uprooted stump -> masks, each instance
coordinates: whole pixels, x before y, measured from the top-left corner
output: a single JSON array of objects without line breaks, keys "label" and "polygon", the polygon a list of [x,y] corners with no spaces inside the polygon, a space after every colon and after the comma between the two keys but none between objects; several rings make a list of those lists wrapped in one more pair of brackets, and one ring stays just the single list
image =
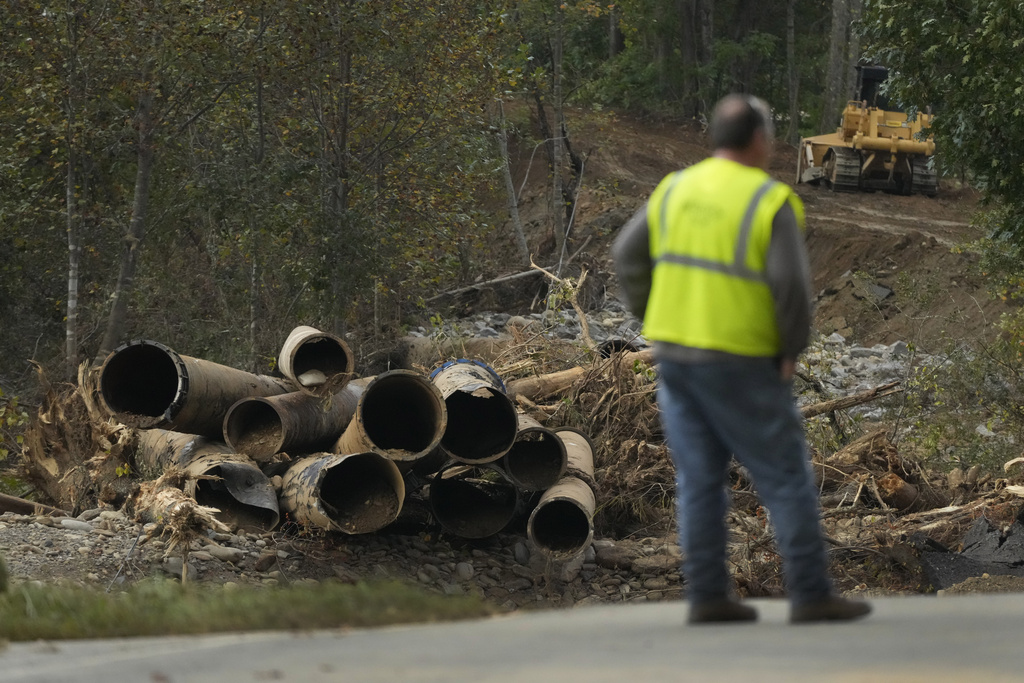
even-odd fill
[{"label": "uprooted stump", "polygon": [[50,385],[38,368],[45,391],[37,416],[25,433],[22,460],[27,480],[60,508],[75,513],[100,501],[118,507],[124,502],[131,490],[129,455],[134,450],[133,431],[103,414],[96,400],[96,376],[84,363],[79,369],[79,385]]},{"label": "uprooted stump", "polygon": [[824,458],[814,457],[813,466],[822,494],[821,503],[826,508],[858,505],[866,495],[871,495],[882,508],[903,514],[944,506],[949,503],[948,496],[934,487],[917,464],[901,457],[898,450],[889,437],[886,428],[882,427],[865,434],[832,455]]}]

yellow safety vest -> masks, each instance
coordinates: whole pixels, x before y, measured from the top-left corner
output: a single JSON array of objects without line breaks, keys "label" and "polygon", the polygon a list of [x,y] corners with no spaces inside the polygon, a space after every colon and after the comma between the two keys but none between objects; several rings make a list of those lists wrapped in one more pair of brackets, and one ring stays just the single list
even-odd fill
[{"label": "yellow safety vest", "polygon": [[793,208],[800,230],[804,225],[803,204],[787,185],[772,180],[765,171],[713,156],[685,170],[668,175],[649,198],[647,213],[651,259],[654,264],[652,288],[644,320],[644,333],[647,339],[753,357],[775,357],[781,352],[780,339],[772,296],[765,278],[765,263],[775,215],[787,200]]}]

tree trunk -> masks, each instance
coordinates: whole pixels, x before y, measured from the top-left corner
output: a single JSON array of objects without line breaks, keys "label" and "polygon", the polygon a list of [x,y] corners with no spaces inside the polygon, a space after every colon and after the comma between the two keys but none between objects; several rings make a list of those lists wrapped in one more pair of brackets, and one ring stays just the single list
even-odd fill
[{"label": "tree trunk", "polygon": [[[699,28],[698,57],[700,66],[704,67],[712,65],[714,58],[713,44],[714,38],[714,0],[695,0],[696,8],[696,16]],[[717,96],[710,92],[710,84],[701,82],[699,105],[700,109],[698,114],[708,114],[714,105],[714,102],[708,102],[708,98]]]},{"label": "tree trunk", "polygon": [[799,119],[800,115],[799,102],[799,73],[797,68],[795,50],[795,8],[796,0],[788,0],[787,4],[786,27],[786,46],[789,113],[789,122],[784,139],[791,144],[796,145],[799,141]]},{"label": "tree trunk", "polygon": [[513,235],[520,257],[521,266],[528,267],[530,263],[530,255],[518,208],[518,199],[511,173],[508,146],[506,120],[502,103],[498,101],[498,106],[500,121],[498,136],[499,148],[502,161],[502,169],[508,197],[507,204],[513,228]]},{"label": "tree trunk", "polygon": [[68,265],[65,361],[65,377],[69,380],[74,379],[78,364],[78,339],[77,335],[79,278],[81,250],[81,238],[76,196],[77,176],[76,170],[77,162],[76,143],[74,139],[74,130],[75,120],[73,106],[69,101],[68,108],[67,133],[68,152],[66,182],[66,224],[68,248]]},{"label": "tree trunk", "polygon": [[563,115],[561,82],[562,74],[563,24],[564,15],[562,9],[558,6],[555,13],[555,26],[552,44],[552,62],[553,82],[552,86],[553,132],[551,217],[556,251],[562,254],[565,240],[563,215],[564,211],[561,170],[563,152],[561,119]]},{"label": "tree trunk", "polygon": [[75,67],[78,62],[76,48],[78,43],[77,14],[69,13],[67,21],[67,36],[69,53],[67,61],[69,70],[66,76],[68,85],[65,103],[66,123],[66,140],[68,148],[66,183],[66,224],[68,247],[68,289],[66,317],[65,376],[67,380],[74,380],[78,365],[78,301],[81,252],[81,231],[77,200],[77,168],[78,162],[76,132],[76,108],[81,99],[81,81]]},{"label": "tree trunk", "polygon": [[[351,80],[351,63],[352,55],[345,45],[347,37],[344,33],[344,24],[339,27],[338,42],[345,47],[339,57],[338,74],[339,82],[342,84],[338,108],[336,132],[333,142],[335,148],[332,214],[338,231],[348,228],[349,190],[349,143],[350,89],[346,86]],[[330,331],[335,332],[340,331],[343,316],[338,304],[345,299],[341,286],[343,278],[335,276],[332,280],[333,294],[331,312]],[[343,269],[347,264],[342,259],[334,265]]]},{"label": "tree trunk", "polygon": [[683,101],[684,113],[696,117],[710,110],[707,100],[712,96],[710,86],[700,74],[701,69],[710,65],[713,58],[713,33],[714,0],[679,0],[677,6],[679,14],[684,86]]},{"label": "tree trunk", "polygon": [[698,112],[698,81],[697,77],[698,63],[698,35],[696,19],[696,0],[677,0],[677,10],[680,24],[679,29],[681,44],[682,72],[682,82],[683,86],[682,101],[684,115],[695,116]]},{"label": "tree trunk", "polygon": [[145,230],[154,157],[153,93],[147,92],[140,97],[136,119],[138,130],[137,168],[132,213],[128,233],[125,238],[126,249],[122,257],[120,272],[113,296],[113,302],[104,337],[93,363],[99,365],[121,341],[127,321],[128,306]]},{"label": "tree trunk", "polygon": [[845,83],[843,100],[853,99],[856,86],[856,67],[860,58],[860,36],[854,28],[861,19],[863,0],[849,0],[849,14],[850,28],[848,40],[846,65],[844,65]]},{"label": "tree trunk", "polygon": [[624,47],[622,34],[619,25],[619,10],[615,5],[611,5],[608,14],[609,23],[608,44],[608,59],[612,59],[618,55]]},{"label": "tree trunk", "polygon": [[848,50],[848,28],[850,19],[849,4],[850,0],[832,0],[832,17],[830,43],[822,110],[818,129],[823,132],[835,129],[841,105],[840,99],[844,96],[845,74]]}]

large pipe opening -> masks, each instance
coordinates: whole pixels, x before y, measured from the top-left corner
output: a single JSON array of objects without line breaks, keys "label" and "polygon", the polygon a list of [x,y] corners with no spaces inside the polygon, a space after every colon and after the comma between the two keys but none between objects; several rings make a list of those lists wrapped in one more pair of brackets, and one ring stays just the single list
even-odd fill
[{"label": "large pipe opening", "polygon": [[298,377],[311,370],[319,370],[329,377],[336,374],[351,372],[353,363],[351,356],[341,344],[333,338],[321,337],[304,343],[296,349],[293,359],[293,366],[294,374]]},{"label": "large pipe opening", "polygon": [[180,360],[175,352],[159,343],[144,341],[133,341],[114,351],[105,361],[100,378],[100,393],[109,410],[115,414],[122,413],[161,419],[176,400],[182,380],[188,381],[180,375]]},{"label": "large pipe opening", "polygon": [[448,425],[441,442],[447,453],[457,460],[472,464],[481,464],[496,460],[504,455],[514,444],[517,427],[515,408],[505,395],[498,390],[485,387],[471,392],[457,390],[445,399],[448,415]]},{"label": "large pipe opening", "polygon": [[342,455],[324,454],[309,457],[293,465],[284,475],[280,505],[298,523],[315,525],[321,528],[352,534],[375,532],[394,521],[402,510],[405,494],[405,485],[397,466],[388,458],[373,452]]},{"label": "large pipe opening", "polygon": [[515,408],[505,392],[504,383],[494,370],[482,362],[468,359],[460,359],[444,363],[431,373],[430,379],[439,389],[445,401],[448,417],[447,427],[441,441],[442,449],[455,460],[470,464],[484,464],[501,458],[512,446],[518,430],[518,421]]},{"label": "large pipe opening", "polygon": [[524,429],[520,431],[512,447],[503,457],[505,471],[516,485],[528,491],[542,491],[556,484],[565,472],[567,459],[564,443],[550,430],[538,426]]},{"label": "large pipe opening", "polygon": [[369,386],[363,397],[361,411],[364,431],[374,445],[386,451],[401,451],[418,454],[434,449],[440,439],[446,420],[444,405],[437,390],[422,378],[409,374],[391,374],[386,373],[377,377]]},{"label": "large pipe opening", "polygon": [[276,408],[263,399],[256,398],[241,400],[233,406],[226,417],[224,431],[225,440],[237,452],[244,453],[257,460],[271,456],[280,451],[285,438],[283,422]]},{"label": "large pipe opening", "polygon": [[577,502],[570,500],[553,500],[537,508],[529,522],[530,537],[541,548],[555,554],[564,555],[574,554],[584,549],[591,539],[593,531],[590,515]]},{"label": "large pipe opening", "polygon": [[429,497],[434,516],[444,529],[458,536],[474,539],[488,537],[503,530],[513,518],[519,503],[518,489],[497,469],[473,467],[456,463],[437,472],[429,486]]},{"label": "large pipe opening", "polygon": [[279,368],[283,375],[300,385],[303,390],[320,395],[326,395],[337,391],[353,377],[354,358],[347,344],[338,336],[307,326],[299,326],[292,330],[285,342],[279,356]]},{"label": "large pipe opening", "polygon": [[386,462],[372,454],[366,454],[367,458],[359,456],[345,458],[338,463],[328,468],[319,484],[318,497],[323,510],[341,530],[351,534],[366,533],[379,530],[396,519],[401,509],[401,501],[395,488],[391,468],[385,468]]}]

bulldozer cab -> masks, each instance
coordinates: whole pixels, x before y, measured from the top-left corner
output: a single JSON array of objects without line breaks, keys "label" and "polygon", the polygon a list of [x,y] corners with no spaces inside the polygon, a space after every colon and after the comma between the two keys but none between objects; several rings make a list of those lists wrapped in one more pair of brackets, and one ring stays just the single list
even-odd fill
[{"label": "bulldozer cab", "polygon": [[919,113],[913,119],[902,111],[894,110],[881,88],[888,76],[888,69],[882,66],[863,65],[857,67],[855,98],[847,103],[836,132],[801,139],[798,151],[797,183],[825,184],[834,191],[854,192],[880,190],[902,194],[937,195],[938,186],[934,163],[935,144],[929,130],[933,116],[927,113]]},{"label": "bulldozer cab", "polygon": [[869,108],[875,108],[889,110],[889,98],[880,92],[880,86],[888,77],[888,69],[880,66],[865,66],[861,65],[857,67],[856,99],[866,103]]}]

